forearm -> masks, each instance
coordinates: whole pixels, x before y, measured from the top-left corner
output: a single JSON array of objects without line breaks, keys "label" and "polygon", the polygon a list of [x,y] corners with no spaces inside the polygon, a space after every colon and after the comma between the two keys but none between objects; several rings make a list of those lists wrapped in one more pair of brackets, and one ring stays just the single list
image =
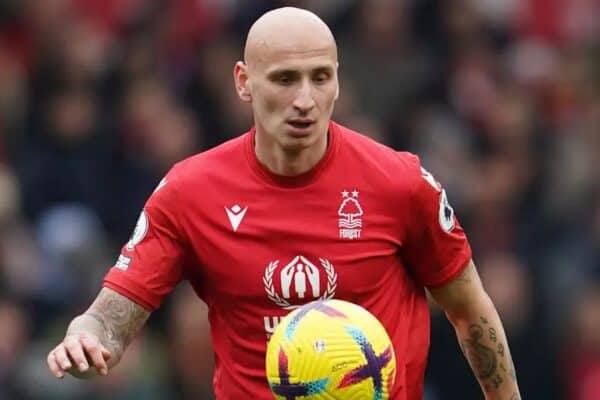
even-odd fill
[{"label": "forearm", "polygon": [[519,400],[520,398],[515,369],[502,323],[492,302],[488,298],[466,309],[466,312],[453,314],[447,313],[448,317],[455,329],[460,346],[477,379],[485,394],[486,400]]},{"label": "forearm", "polygon": [[[149,317],[150,313],[132,301],[109,289],[103,288],[97,298],[86,312],[73,320],[67,330],[66,337],[73,335],[77,336],[86,335],[93,335],[110,354],[106,364],[109,369],[119,363],[127,347]],[[95,371],[90,369],[84,372],[72,371],[74,375],[84,378],[95,376]]]},{"label": "forearm", "polygon": [[487,400],[520,400],[520,395],[517,383],[516,375],[505,333],[502,324],[495,307],[483,287],[475,266],[471,260],[460,275],[444,286],[430,290],[433,297],[442,308],[455,329],[460,346],[472,369],[484,393]]}]

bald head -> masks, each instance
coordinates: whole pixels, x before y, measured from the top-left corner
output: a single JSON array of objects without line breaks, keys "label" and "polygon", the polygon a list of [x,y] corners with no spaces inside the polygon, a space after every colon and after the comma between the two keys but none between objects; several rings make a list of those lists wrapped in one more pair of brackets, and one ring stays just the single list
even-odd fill
[{"label": "bald head", "polygon": [[303,9],[292,7],[284,7],[269,11],[261,16],[251,27],[247,37],[244,54],[245,63],[251,68],[257,63],[268,61],[273,56],[291,54],[296,54],[329,51],[337,61],[337,49],[334,37],[329,28],[318,16],[311,12]]},{"label": "bald head", "polygon": [[[248,33],[243,60],[236,62],[233,73],[237,94],[243,102],[251,103],[256,130],[256,153],[267,166],[272,160],[271,170],[293,175],[300,170],[306,171],[321,157],[327,146],[327,133],[334,106],[339,94],[337,48],[331,31],[321,19],[309,11],[291,7],[284,7],[267,12],[255,22]],[[287,166],[280,171],[281,151],[291,157]],[[297,163],[300,152],[306,154],[303,166]]]}]

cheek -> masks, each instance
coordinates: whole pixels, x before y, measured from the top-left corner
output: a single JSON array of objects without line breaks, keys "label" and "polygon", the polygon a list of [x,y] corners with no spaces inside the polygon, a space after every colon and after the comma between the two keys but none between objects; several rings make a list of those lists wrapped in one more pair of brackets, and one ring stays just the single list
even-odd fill
[{"label": "cheek", "polygon": [[277,111],[280,107],[279,103],[276,98],[270,97],[266,97],[264,100],[263,104],[265,111],[269,112],[273,112]]},{"label": "cheek", "polygon": [[336,94],[336,90],[334,87],[333,89],[322,92],[319,97],[319,102],[323,110],[330,109],[334,105],[336,98],[335,100]]},{"label": "cheek", "polygon": [[290,95],[289,91],[282,90],[279,87],[277,91],[267,89],[262,91],[259,96],[260,101],[259,102],[262,109],[267,112],[275,112],[281,110],[285,110],[288,104],[291,104]]}]

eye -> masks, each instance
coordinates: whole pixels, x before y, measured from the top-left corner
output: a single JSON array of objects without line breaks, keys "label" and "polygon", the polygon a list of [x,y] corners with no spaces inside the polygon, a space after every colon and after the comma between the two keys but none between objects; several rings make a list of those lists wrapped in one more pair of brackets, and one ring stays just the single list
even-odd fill
[{"label": "eye", "polygon": [[276,82],[282,85],[288,85],[292,83],[293,83],[293,77],[291,74],[283,73],[285,74],[280,74],[280,75],[276,77]]},{"label": "eye", "polygon": [[330,74],[329,74],[326,72],[320,72],[316,74],[313,79],[315,83],[321,84],[326,83],[330,78]]}]

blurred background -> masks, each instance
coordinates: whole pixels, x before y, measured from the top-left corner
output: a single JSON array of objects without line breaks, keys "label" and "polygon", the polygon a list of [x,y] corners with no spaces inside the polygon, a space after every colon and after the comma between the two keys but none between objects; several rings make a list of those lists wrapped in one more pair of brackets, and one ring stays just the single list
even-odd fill
[{"label": "blurred background", "polygon": [[[211,399],[211,359],[204,306],[187,288],[180,288],[151,319],[143,335],[131,346],[123,363],[108,378],[85,382],[69,378],[57,382],[46,369],[46,353],[60,340],[70,319],[85,309],[100,289],[102,278],[130,235],[143,203],[172,163],[246,131],[251,124],[250,109],[238,100],[232,81],[232,64],[241,57],[244,37],[253,20],[270,8],[291,4],[314,10],[332,27],[340,48],[341,96],[334,119],[396,148],[419,153],[425,166],[445,185],[452,203],[470,239],[482,278],[504,321],[513,354],[524,399],[600,400],[600,0],[335,0],[277,1],[255,0],[1,0],[0,5],[0,400],[69,399]],[[426,382],[426,400],[479,399],[483,397],[461,354],[450,324],[434,309],[431,353]]]}]

